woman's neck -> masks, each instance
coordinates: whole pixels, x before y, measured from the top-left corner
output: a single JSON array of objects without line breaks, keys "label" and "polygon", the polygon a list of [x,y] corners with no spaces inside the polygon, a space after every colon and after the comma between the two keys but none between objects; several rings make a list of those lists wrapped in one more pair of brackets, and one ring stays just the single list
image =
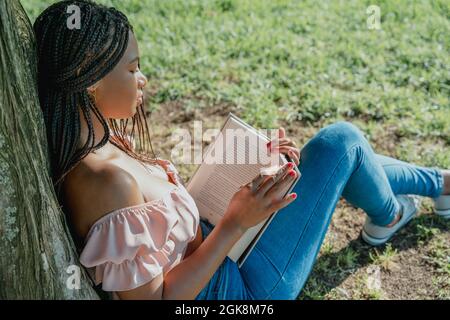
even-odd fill
[{"label": "woman's neck", "polygon": [[[91,118],[94,134],[94,146],[98,145],[103,138],[105,134],[104,128],[102,124],[96,116],[91,111]],[[117,150],[108,140],[107,143],[101,147],[91,152],[103,159],[109,159],[117,155]],[[89,129],[86,121],[81,111],[80,112],[80,139],[78,145],[79,149],[83,147],[87,140],[89,135]],[[108,129],[110,133],[111,131],[108,123]]]}]

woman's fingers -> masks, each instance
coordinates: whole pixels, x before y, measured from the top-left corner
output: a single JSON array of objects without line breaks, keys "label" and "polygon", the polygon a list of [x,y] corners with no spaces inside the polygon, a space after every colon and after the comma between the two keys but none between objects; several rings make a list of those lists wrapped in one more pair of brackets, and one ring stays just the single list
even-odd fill
[{"label": "woman's fingers", "polygon": [[300,154],[300,150],[297,148],[286,146],[280,146],[275,148],[281,153],[288,155],[294,161],[297,166],[299,165]]},{"label": "woman's fingers", "polygon": [[292,193],[288,195],[281,200],[271,204],[268,209],[272,213],[277,211],[285,207],[295,200],[297,198],[297,194],[296,193]]},{"label": "woman's fingers", "polygon": [[299,166],[300,161],[299,160],[299,156],[295,153],[291,151],[288,151],[288,154],[291,159],[296,165],[297,166]]},{"label": "woman's fingers", "polygon": [[279,152],[289,153],[287,152],[290,151],[294,153],[298,156],[299,159],[300,155],[300,150],[298,148],[289,146],[280,146],[273,148],[279,150]]},{"label": "woman's fingers", "polygon": [[266,177],[261,172],[259,175],[255,177],[252,181],[252,192],[256,192],[256,191],[262,183]]},{"label": "woman's fingers", "polygon": [[263,197],[268,190],[281,179],[284,177],[288,170],[292,167],[292,163],[287,162],[289,163],[287,163],[281,167],[275,175],[271,176],[263,182],[257,191],[258,196]]},{"label": "woman's fingers", "polygon": [[271,148],[284,145],[291,146],[296,148],[297,147],[296,143],[292,140],[284,137],[285,138],[277,138],[272,140],[267,144],[268,148]]},{"label": "woman's fingers", "polygon": [[272,198],[276,196],[279,191],[286,187],[293,182],[297,175],[295,171],[291,169],[287,173],[284,177],[270,188],[265,195],[265,197]]},{"label": "woman's fingers", "polygon": [[281,146],[286,145],[288,146],[291,146],[295,148],[297,148],[297,144],[292,140],[288,138],[284,138],[286,139],[282,139],[284,140],[278,144]]}]

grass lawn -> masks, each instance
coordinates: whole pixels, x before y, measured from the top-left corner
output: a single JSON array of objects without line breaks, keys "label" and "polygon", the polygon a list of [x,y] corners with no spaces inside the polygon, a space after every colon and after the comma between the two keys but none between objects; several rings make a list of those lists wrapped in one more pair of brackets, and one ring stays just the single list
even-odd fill
[{"label": "grass lawn", "polygon": [[[187,1],[103,0],[97,2],[115,6],[128,16],[135,29],[141,52],[141,66],[148,79],[148,104],[153,144],[168,157],[174,144],[169,140],[171,132],[178,128],[192,128],[192,121],[202,119],[204,128],[219,126],[229,110],[254,125],[263,128],[285,127],[289,136],[302,146],[319,128],[338,120],[348,120],[361,128],[377,152],[422,165],[450,168],[450,1],[444,1],[247,1]],[[450,299],[450,223],[431,215],[431,202],[425,198],[420,215],[384,247],[375,249],[363,244],[359,235],[364,219],[363,211],[340,201],[315,267],[299,299]],[[21,0],[33,23],[42,10],[54,1]],[[367,26],[367,6],[377,4],[381,10],[381,30],[370,30]],[[179,164],[180,170],[186,181],[196,166]]]}]

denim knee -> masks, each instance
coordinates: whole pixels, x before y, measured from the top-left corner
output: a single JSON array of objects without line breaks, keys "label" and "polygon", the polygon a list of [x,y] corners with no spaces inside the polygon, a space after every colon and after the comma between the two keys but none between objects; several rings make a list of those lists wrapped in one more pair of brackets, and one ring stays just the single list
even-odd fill
[{"label": "denim knee", "polygon": [[326,152],[330,152],[342,154],[346,152],[355,145],[364,145],[366,141],[362,132],[354,125],[345,121],[339,121],[323,128],[311,139],[305,147],[305,152],[308,150],[313,153]]},{"label": "denim knee", "polygon": [[324,135],[330,137],[338,143],[343,144],[352,145],[356,143],[361,142],[364,138],[363,134],[360,129],[351,123],[346,121],[339,121],[328,126],[322,129]]}]

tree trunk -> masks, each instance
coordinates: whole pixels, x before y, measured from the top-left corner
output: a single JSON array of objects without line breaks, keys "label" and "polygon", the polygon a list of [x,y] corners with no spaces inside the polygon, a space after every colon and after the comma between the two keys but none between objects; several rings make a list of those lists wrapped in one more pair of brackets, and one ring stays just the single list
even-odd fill
[{"label": "tree trunk", "polygon": [[39,105],[36,82],[37,76],[35,42],[32,26],[19,0],[0,1],[0,187],[0,299],[99,299],[83,267],[79,265],[78,258],[64,215],[59,207],[49,173],[49,165],[43,118]]}]

